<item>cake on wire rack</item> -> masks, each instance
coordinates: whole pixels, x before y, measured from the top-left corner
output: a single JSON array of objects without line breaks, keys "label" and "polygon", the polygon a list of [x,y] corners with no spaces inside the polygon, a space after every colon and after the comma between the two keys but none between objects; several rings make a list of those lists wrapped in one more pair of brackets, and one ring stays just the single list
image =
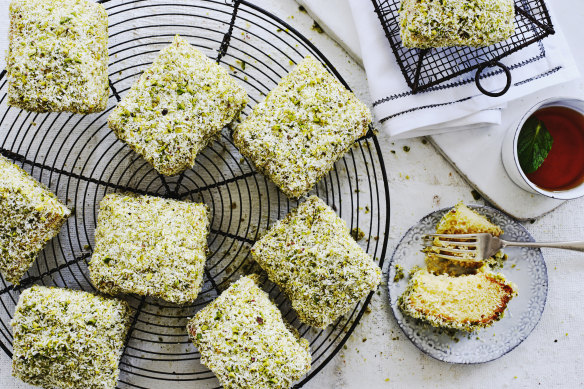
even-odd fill
[{"label": "cake on wire rack", "polygon": [[[1,282],[0,299],[6,308],[0,317],[3,324],[9,320],[21,290],[35,283],[92,291],[86,264],[93,251],[93,228],[96,224],[97,204],[109,192],[124,192],[209,203],[211,219],[209,239],[210,251],[201,292],[195,302],[180,308],[148,297],[126,296],[133,315],[127,343],[120,361],[119,388],[156,387],[170,379],[186,383],[197,380],[200,387],[214,387],[218,384],[210,371],[197,362],[201,355],[193,348],[180,346],[189,340],[184,327],[186,321],[241,275],[251,263],[249,248],[272,221],[283,217],[296,204],[280,193],[254,169],[253,165],[239,154],[227,129],[198,155],[197,169],[189,169],[175,177],[163,177],[115,137],[107,127],[105,115],[82,117],[53,113],[45,115],[22,114],[1,104],[0,122],[4,137],[0,144],[0,153],[21,166],[75,208],[75,217],[57,239],[51,241],[18,288]],[[230,74],[244,86],[253,105],[262,99],[291,68],[309,54],[321,61],[334,76],[347,86],[332,65],[310,42],[284,21],[251,3],[244,1],[227,2],[216,0],[190,2],[180,1],[165,7],[154,1],[124,2],[112,0],[103,3],[110,17],[110,91],[108,107],[115,105],[154,57],[178,33],[198,49],[230,70]],[[359,227],[367,233],[362,243],[365,250],[382,265],[385,254],[388,219],[384,205],[389,198],[382,158],[374,134],[369,130],[312,190],[345,219],[351,228]],[[261,285],[276,302],[283,315],[310,343],[313,369],[296,385],[301,386],[313,378],[342,348],[365,311],[369,298],[359,303],[325,330],[314,331],[299,322],[287,299],[270,282]],[[0,326],[0,345],[8,355],[12,355],[12,338]],[[4,71],[0,78],[0,97],[6,94],[6,79]],[[368,205],[372,211],[366,215],[356,209]],[[181,17],[190,23],[180,23]]]}]

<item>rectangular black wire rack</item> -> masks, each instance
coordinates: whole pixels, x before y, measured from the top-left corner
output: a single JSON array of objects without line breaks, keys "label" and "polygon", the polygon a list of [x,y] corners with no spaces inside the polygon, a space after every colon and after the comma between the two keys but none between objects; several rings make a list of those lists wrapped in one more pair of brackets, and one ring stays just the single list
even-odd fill
[{"label": "rectangular black wire rack", "polygon": [[[487,47],[452,47],[425,49],[412,49],[403,47],[400,36],[399,15],[400,0],[372,0],[377,14],[407,83],[414,93],[421,91],[476,69],[477,73],[476,78],[480,78],[480,73],[485,67],[498,65],[504,68],[508,75],[508,88],[510,81],[508,70],[502,64],[498,63],[500,59],[539,41],[555,32],[549,13],[544,0],[515,0],[515,8],[516,12],[515,23],[516,27],[513,35],[505,41]],[[485,92],[477,81],[480,91]]]}]

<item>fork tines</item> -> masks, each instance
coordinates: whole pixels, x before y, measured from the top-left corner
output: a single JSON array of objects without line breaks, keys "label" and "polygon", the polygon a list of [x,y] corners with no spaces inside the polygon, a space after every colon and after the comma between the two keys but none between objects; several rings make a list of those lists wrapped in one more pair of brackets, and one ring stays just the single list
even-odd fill
[{"label": "fork tines", "polygon": [[[427,252],[428,248],[436,257],[452,260],[462,261],[475,260],[478,248],[478,236],[475,234],[427,234],[422,237],[423,241],[423,252]],[[465,247],[463,248],[454,248],[456,247]]]},{"label": "fork tines", "polygon": [[424,239],[432,239],[435,237],[449,239],[455,239],[457,238],[462,239],[466,239],[477,240],[478,238],[478,234],[426,234],[425,236],[424,234]]},{"label": "fork tines", "polygon": [[[424,244],[425,246],[430,247],[435,238],[438,238],[439,241],[446,243],[450,245],[457,245],[471,247],[476,247],[477,245],[478,235],[474,234],[428,234],[423,236]],[[451,240],[453,239],[463,239],[461,240]]]}]

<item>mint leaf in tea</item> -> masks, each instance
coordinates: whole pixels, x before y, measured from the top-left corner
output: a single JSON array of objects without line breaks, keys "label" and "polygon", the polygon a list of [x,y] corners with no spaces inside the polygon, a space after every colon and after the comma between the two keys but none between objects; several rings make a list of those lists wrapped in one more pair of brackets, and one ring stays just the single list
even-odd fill
[{"label": "mint leaf in tea", "polygon": [[524,124],[520,132],[518,140],[518,157],[521,168],[527,174],[535,172],[543,163],[547,157],[553,145],[553,138],[543,121],[532,115]]}]

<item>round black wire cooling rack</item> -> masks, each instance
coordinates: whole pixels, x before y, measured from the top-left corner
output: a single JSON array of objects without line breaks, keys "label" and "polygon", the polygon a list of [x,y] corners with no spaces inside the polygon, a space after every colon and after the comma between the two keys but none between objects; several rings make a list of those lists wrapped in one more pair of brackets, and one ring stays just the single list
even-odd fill
[{"label": "round black wire cooling rack", "polygon": [[[218,139],[199,154],[194,168],[176,177],[165,177],[155,172],[149,164],[118,140],[107,127],[107,115],[161,49],[170,43],[175,34],[179,34],[200,50],[223,65],[247,90],[251,101],[245,113],[266,95],[288,71],[308,53],[319,58],[340,81],[347,85],[332,65],[312,43],[281,19],[247,1],[198,0],[165,2],[160,0],[105,0],[104,4],[109,16],[110,85],[112,94],[106,112],[86,116],[63,113],[39,114],[20,110],[6,105],[6,71],[0,72],[0,153],[18,164],[58,194],[75,212],[59,235],[48,244],[17,288],[0,278],[0,346],[9,357],[13,341],[10,323],[20,292],[34,283],[94,291],[88,277],[87,262],[91,255],[99,201],[108,193],[123,191],[204,202],[210,207],[212,218],[208,257],[203,288],[196,303],[186,306],[177,306],[158,300],[129,295],[124,297],[134,309],[133,322],[120,364],[119,388],[159,388],[170,380],[178,388],[181,382],[199,381],[198,387],[217,387],[218,383],[212,372],[200,363],[200,355],[188,339],[185,328],[186,321],[241,275],[255,270],[249,248],[261,233],[296,206],[297,202],[289,200],[238,153],[226,128]],[[377,138],[370,130],[312,191],[330,205],[353,228],[360,228],[366,235],[359,243],[383,266],[389,226],[389,194],[384,165]],[[369,304],[372,294],[325,330],[315,330],[299,322],[288,301],[273,284],[266,281],[262,286],[276,302],[287,320],[310,342],[313,360],[311,372],[296,386],[302,386],[321,370],[338,352],[350,336]]]}]

